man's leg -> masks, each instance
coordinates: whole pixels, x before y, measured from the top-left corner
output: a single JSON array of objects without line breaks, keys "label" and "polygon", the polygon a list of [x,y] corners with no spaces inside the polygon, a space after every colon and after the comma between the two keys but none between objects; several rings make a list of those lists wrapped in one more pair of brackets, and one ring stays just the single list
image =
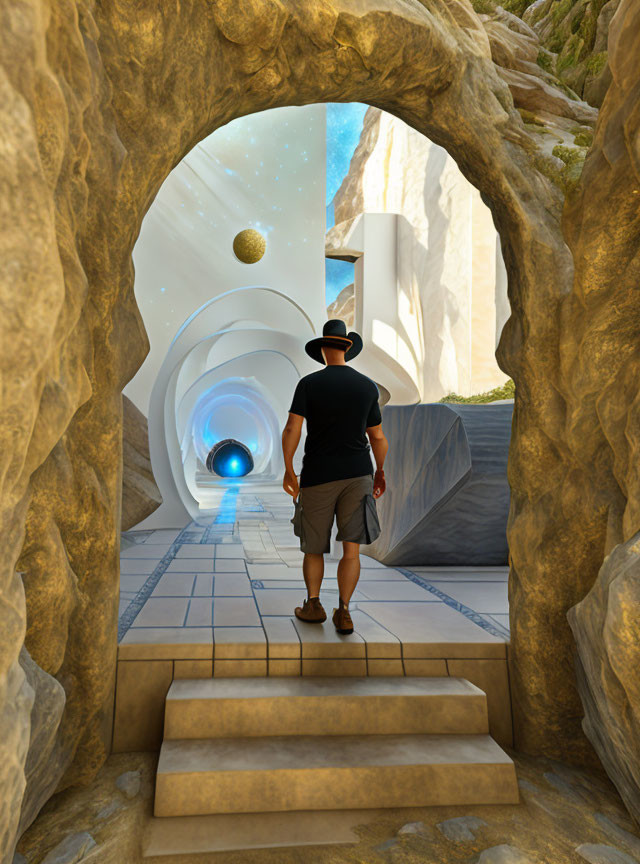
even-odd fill
[{"label": "man's leg", "polygon": [[303,574],[307,590],[308,598],[319,597],[320,589],[324,572],[324,559],[323,554],[305,553],[303,561]]},{"label": "man's leg", "polygon": [[354,542],[343,541],[343,555],[338,565],[337,571],[337,575],[340,603],[340,608],[348,608],[348,604],[354,591],[358,581],[360,573],[359,544]]}]

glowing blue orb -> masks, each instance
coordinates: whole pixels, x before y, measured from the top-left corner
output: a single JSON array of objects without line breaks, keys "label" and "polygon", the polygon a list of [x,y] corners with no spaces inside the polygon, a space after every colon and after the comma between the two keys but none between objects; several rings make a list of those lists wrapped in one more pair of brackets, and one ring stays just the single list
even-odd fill
[{"label": "glowing blue orb", "polygon": [[254,466],[253,458],[248,447],[235,439],[225,439],[215,444],[207,456],[206,465],[208,471],[222,477],[237,477],[244,476],[250,472]]}]

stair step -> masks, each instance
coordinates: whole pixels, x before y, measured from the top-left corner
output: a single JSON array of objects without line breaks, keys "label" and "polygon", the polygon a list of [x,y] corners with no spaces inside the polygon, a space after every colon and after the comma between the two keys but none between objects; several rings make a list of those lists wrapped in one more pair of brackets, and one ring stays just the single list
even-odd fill
[{"label": "stair step", "polygon": [[369,735],[353,736],[337,735],[165,740],[162,746],[157,773],[154,814],[158,816],[193,816],[206,814],[452,805],[517,803],[519,799],[514,763],[489,735],[427,735],[417,734]]},{"label": "stair step", "polygon": [[479,734],[488,732],[486,693],[465,679],[452,677],[332,677],[296,677],[217,678],[173,681],[166,698],[164,740],[253,736],[403,734]]},{"label": "stair step", "polygon": [[192,816],[151,818],[143,839],[143,858],[161,859],[167,856],[193,855],[254,849],[357,844],[360,839],[353,829],[367,818],[372,820],[380,815],[379,809],[367,813],[365,818],[362,811],[303,811],[260,813],[219,814],[204,816]]}]

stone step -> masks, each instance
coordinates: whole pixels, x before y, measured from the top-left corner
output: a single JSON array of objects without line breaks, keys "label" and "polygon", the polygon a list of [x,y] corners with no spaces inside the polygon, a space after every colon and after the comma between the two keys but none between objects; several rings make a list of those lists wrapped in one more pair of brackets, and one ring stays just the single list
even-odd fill
[{"label": "stone step", "polygon": [[183,680],[173,680],[166,699],[164,740],[254,736],[407,734],[479,734],[488,732],[487,702],[484,692],[463,678],[447,677],[331,677],[302,677],[286,678],[271,677]]},{"label": "stone step", "polygon": [[367,819],[379,817],[382,811],[342,810],[338,811],[301,811],[261,813],[218,814],[212,815],[151,818],[143,835],[142,852],[144,860],[162,861],[168,857],[174,862],[173,856],[199,856],[213,853],[256,849],[357,844],[360,838],[353,829]]},{"label": "stone step", "polygon": [[502,804],[519,802],[514,763],[489,735],[420,735],[367,735],[354,736],[333,735],[164,740],[157,771],[154,815],[160,817],[232,813],[401,807],[443,805]]}]

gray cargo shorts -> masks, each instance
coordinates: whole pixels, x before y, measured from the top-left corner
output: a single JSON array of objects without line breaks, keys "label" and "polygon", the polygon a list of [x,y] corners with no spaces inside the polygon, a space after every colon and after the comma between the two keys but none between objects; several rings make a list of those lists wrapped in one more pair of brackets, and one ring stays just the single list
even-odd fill
[{"label": "gray cargo shorts", "polygon": [[379,535],[380,529],[373,492],[373,474],[368,474],[357,477],[337,480],[302,488],[299,493],[298,500],[294,502],[295,512],[292,520],[294,531],[300,540],[300,550],[306,553],[321,554],[330,552],[330,539],[335,515],[338,528],[337,540],[364,544],[373,542]]}]

